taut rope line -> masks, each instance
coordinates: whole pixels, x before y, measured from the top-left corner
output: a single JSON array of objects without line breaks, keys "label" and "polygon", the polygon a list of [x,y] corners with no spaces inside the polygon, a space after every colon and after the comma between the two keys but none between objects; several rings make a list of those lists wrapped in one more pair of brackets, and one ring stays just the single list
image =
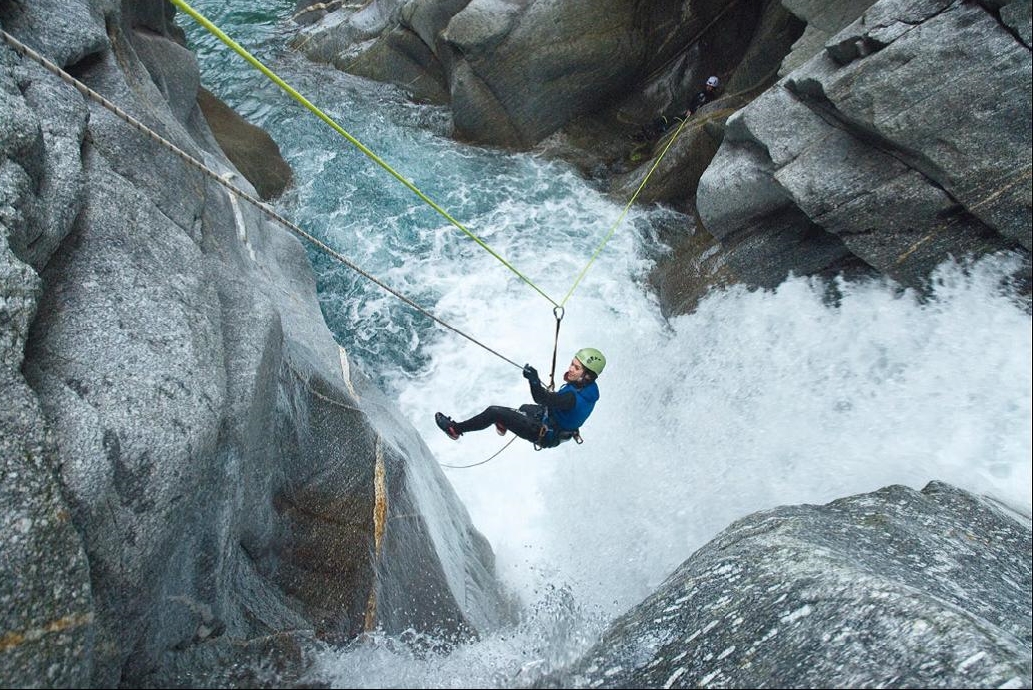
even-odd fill
[{"label": "taut rope line", "polygon": [[558,306],[563,307],[605,246],[615,233],[641,191],[645,186],[653,172],[657,169],[667,152],[677,139],[688,121],[685,117],[681,122],[675,133],[667,143],[627,203],[616,221],[590,258]]},{"label": "taut rope line", "polygon": [[359,141],[211,22],[195,10],[184,0],[169,0],[276,84],[283,90],[344,137],[364,154],[380,166],[456,227],[466,234],[555,307],[562,309],[605,246],[613,236],[642,190],[688,121],[684,120],[661,152],[633,195],[628,201],[617,220],[590,258],[562,300],[557,302],[451,215],[437,204],[376,154]]},{"label": "taut rope line", "polygon": [[206,18],[195,10],[183,0],[169,0],[248,62],[265,75],[289,95],[300,103],[346,139],[360,151],[384,169],[452,224],[467,235],[537,292],[555,306],[559,306],[553,299],[460,222],[428,197],[411,182],[392,168],[389,164],[359,141],[262,63],[243,48]]},{"label": "taut rope line", "polygon": [[353,263],[338,252],[282,216],[260,200],[231,184],[217,173],[125,111],[63,70],[57,65],[0,28],[0,37],[18,53],[35,61],[88,98],[98,103],[134,128],[166,148],[189,165],[203,173],[235,195],[248,201],[272,219],[281,224],[325,253],[348,267],[440,325],[470,341],[518,368],[522,366],[437,317],[401,293],[392,288]]}]

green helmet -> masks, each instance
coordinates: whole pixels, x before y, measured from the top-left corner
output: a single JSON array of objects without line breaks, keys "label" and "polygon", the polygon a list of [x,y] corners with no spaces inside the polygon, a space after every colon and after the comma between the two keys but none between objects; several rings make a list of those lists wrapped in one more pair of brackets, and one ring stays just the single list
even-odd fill
[{"label": "green helmet", "polygon": [[604,355],[598,350],[594,348],[582,348],[575,354],[575,358],[587,369],[597,375],[601,375],[606,363]]}]

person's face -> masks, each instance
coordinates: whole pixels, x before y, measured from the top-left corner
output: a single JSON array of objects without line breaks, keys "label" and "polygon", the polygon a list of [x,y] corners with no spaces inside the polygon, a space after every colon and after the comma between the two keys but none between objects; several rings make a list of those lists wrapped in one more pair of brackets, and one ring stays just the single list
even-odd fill
[{"label": "person's face", "polygon": [[581,362],[575,358],[572,359],[567,371],[564,375],[564,380],[569,383],[578,382],[584,377],[585,369]]}]

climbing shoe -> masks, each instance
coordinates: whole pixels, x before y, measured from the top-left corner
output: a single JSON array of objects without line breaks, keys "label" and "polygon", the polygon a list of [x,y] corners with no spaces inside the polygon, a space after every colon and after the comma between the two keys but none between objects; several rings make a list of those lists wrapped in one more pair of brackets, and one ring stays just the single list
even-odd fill
[{"label": "climbing shoe", "polygon": [[505,426],[500,422],[496,422],[495,425],[496,431],[499,436],[505,436],[507,430]]},{"label": "climbing shoe", "polygon": [[435,421],[438,427],[446,433],[452,440],[458,440],[462,434],[455,429],[455,422],[449,417],[439,412],[435,413]]}]

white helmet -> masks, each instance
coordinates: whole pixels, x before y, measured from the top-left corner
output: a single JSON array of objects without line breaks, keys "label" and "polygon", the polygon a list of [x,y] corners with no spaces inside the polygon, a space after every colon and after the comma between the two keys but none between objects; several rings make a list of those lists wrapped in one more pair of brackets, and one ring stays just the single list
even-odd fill
[{"label": "white helmet", "polygon": [[717,76],[710,76],[706,82],[707,85],[715,88],[719,86],[719,80]]}]

